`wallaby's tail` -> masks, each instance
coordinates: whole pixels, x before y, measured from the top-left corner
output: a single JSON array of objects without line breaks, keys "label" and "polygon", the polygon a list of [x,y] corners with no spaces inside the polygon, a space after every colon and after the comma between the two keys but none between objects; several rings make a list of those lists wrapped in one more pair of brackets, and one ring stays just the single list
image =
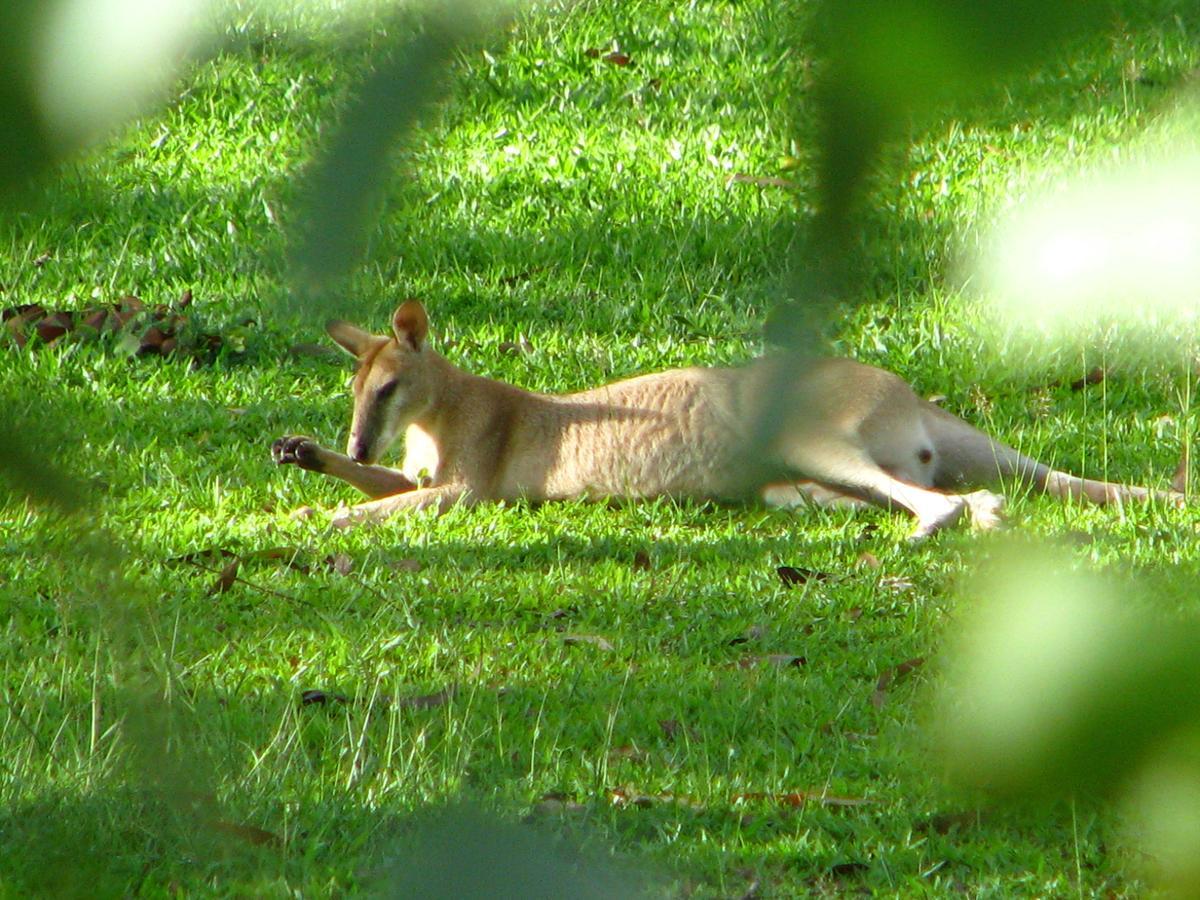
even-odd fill
[{"label": "wallaby's tail", "polygon": [[1055,497],[1087,500],[1099,504],[1130,500],[1155,499],[1174,504],[1183,503],[1184,495],[1173,491],[1158,491],[1147,488],[1083,478],[1050,467],[1020,453],[933,404],[926,406],[925,425],[934,444],[936,457],[935,486],[943,488],[988,484],[1007,480],[1030,485]]}]

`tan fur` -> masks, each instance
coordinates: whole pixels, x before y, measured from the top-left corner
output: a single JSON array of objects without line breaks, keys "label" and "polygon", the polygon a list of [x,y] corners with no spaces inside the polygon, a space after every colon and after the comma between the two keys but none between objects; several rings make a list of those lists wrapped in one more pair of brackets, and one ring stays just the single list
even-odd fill
[{"label": "tan fur", "polygon": [[[385,518],[399,510],[514,499],[689,497],[741,502],[863,502],[905,509],[917,518],[915,537],[923,537],[969,514],[982,528],[997,524],[1002,498],[985,491],[956,495],[945,490],[1006,480],[1028,484],[1057,496],[1105,502],[1154,497],[1177,503],[1182,495],[1077,478],[1029,459],[919,397],[897,375],[848,360],[770,357],[739,368],[685,368],[637,377],[571,395],[543,395],[464,372],[428,347],[428,320],[422,305],[410,300],[395,311],[391,336],[375,336],[345,322],[330,322],[327,331],[355,359],[354,410],[346,456],[301,437],[284,437],[274,444],[274,459],[344,479],[376,499],[337,513],[334,522],[341,526]],[[374,464],[404,431],[405,455],[400,472]]]}]

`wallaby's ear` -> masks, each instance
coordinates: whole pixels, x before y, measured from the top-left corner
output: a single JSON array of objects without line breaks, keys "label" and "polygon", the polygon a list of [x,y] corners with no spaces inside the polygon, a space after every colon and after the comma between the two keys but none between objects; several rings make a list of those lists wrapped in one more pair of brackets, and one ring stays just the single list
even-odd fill
[{"label": "wallaby's ear", "polygon": [[373,337],[370,333],[350,323],[340,320],[330,320],[325,327],[327,332],[332,339],[349,354],[357,358],[363,356],[369,347]]},{"label": "wallaby's ear", "polygon": [[428,319],[424,308],[420,302],[415,300],[410,300],[401,304],[395,311],[393,317],[393,330],[397,340],[402,346],[406,345],[414,350],[420,350],[428,335]]}]

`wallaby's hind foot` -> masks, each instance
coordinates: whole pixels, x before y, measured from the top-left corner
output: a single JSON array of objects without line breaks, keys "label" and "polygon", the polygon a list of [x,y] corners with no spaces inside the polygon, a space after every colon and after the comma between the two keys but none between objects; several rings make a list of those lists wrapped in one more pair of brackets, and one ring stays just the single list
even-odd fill
[{"label": "wallaby's hind foot", "polygon": [[1059,498],[1075,500],[1086,500],[1099,505],[1120,504],[1126,501],[1154,501],[1177,507],[1186,506],[1187,496],[1177,491],[1161,491],[1143,487],[1081,478],[1059,470],[1052,470],[1044,476],[1041,486],[1046,493]]},{"label": "wallaby's hind foot", "polygon": [[1005,522],[1002,513],[1005,503],[1005,497],[984,489],[962,495],[968,506],[972,522],[979,530],[991,530],[1000,526]]}]

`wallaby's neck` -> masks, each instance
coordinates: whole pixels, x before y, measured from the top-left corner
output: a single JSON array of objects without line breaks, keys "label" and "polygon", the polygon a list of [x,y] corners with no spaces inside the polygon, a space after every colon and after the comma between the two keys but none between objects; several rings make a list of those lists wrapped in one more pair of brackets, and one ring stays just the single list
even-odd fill
[{"label": "wallaby's neck", "polygon": [[427,350],[432,385],[429,406],[412,421],[435,440],[440,441],[448,429],[459,427],[461,423],[460,414],[464,408],[472,408],[476,412],[500,404],[517,395],[535,396],[528,391],[503,381],[473,374],[457,366],[436,351]]}]

